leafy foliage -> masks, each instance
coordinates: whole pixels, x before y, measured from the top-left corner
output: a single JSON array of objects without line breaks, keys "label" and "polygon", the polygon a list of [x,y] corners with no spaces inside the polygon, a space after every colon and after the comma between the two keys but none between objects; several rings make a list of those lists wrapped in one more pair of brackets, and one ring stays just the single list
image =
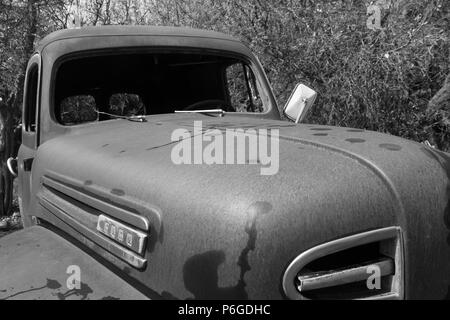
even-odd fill
[{"label": "leafy foliage", "polygon": [[[108,23],[125,23],[184,26],[210,29],[232,34],[247,43],[260,58],[270,79],[281,107],[297,82],[303,82],[320,92],[315,107],[306,121],[317,123],[362,128],[384,132],[419,141],[430,140],[444,150],[450,150],[449,110],[427,110],[428,102],[442,85],[449,71],[450,61],[449,29],[450,23],[450,2],[443,0],[380,0],[373,2],[381,8],[381,30],[372,30],[367,27],[367,9],[370,2],[347,0],[334,1],[252,0],[247,1],[233,0],[186,1],[162,0],[157,2],[147,1],[131,1],[102,4],[97,11],[86,10],[85,23],[99,23],[106,15]],[[95,11],[100,18],[92,16]]]}]

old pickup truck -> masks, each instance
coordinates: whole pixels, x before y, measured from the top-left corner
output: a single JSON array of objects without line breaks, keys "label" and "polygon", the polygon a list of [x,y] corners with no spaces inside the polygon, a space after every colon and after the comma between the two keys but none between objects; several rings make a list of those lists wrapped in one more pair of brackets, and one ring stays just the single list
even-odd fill
[{"label": "old pickup truck", "polygon": [[[29,61],[25,86],[21,145],[17,158],[8,161],[11,172],[18,175],[21,211],[25,228],[0,239],[0,299],[413,299],[443,299],[450,296],[450,155],[422,144],[386,134],[357,129],[303,123],[317,92],[299,84],[285,105],[282,117],[262,66],[246,45],[232,37],[220,33],[184,28],[107,26],[58,31],[44,38]],[[229,134],[244,144],[223,144]],[[264,144],[269,138],[271,154]],[[249,152],[240,153],[243,145]]]}]

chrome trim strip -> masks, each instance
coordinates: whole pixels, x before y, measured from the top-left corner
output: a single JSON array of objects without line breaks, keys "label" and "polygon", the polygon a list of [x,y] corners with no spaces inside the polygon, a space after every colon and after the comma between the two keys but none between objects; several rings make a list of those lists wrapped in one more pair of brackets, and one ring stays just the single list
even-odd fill
[{"label": "chrome trim strip", "polygon": [[131,251],[122,247],[109,239],[84,226],[74,219],[63,210],[50,202],[41,194],[38,197],[40,205],[73,229],[74,229],[93,242],[137,269],[142,269],[146,267],[147,260],[138,256],[138,255]]},{"label": "chrome trim strip", "polygon": [[396,287],[397,292],[371,297],[369,299],[384,299],[387,297],[397,299],[403,299],[404,295],[404,268],[403,245],[402,233],[400,227],[389,227],[356,234],[319,245],[305,251],[295,258],[289,265],[283,274],[282,285],[284,292],[289,299],[299,300],[307,298],[302,296],[295,284],[298,274],[305,265],[321,257],[337,252],[357,246],[379,241],[392,239],[394,238],[398,239],[399,246],[398,251],[398,260],[395,261],[395,272],[399,281],[393,285]]},{"label": "chrome trim strip", "polygon": [[311,273],[299,275],[297,279],[299,282],[297,289],[301,292],[306,292],[312,290],[320,289],[352,283],[366,280],[368,277],[367,271],[369,267],[374,266],[378,267],[380,271],[380,276],[395,275],[395,265],[393,260],[389,258],[386,258],[378,261],[369,262],[365,264],[356,266],[351,266],[338,270],[334,270],[318,274],[313,272]]},{"label": "chrome trim strip", "polygon": [[143,256],[144,251],[144,247],[146,242],[147,236],[146,234],[139,231],[131,228],[113,219],[108,218],[104,215],[100,215],[97,221],[97,225],[96,230],[105,235],[109,238],[130,250],[131,250]]},{"label": "chrome trim strip", "polygon": [[148,231],[150,227],[149,223],[147,219],[134,213],[128,211],[108,203],[74,189],[66,185],[47,176],[43,176],[41,179],[44,186],[47,186],[56,190],[72,198],[96,209],[115,218],[123,221],[144,231]]}]

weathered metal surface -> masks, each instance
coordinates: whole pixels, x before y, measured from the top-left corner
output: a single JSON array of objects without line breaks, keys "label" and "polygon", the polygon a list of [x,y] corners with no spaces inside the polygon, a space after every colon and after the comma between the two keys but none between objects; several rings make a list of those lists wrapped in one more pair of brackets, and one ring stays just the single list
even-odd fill
[{"label": "weathered metal surface", "polygon": [[[99,27],[84,27],[81,29],[66,29],[57,31],[50,34],[40,41],[36,51],[41,52],[49,45],[57,41],[76,39],[81,42],[88,42],[88,49],[92,49],[91,45],[96,42],[101,38],[102,41],[109,42],[108,48],[116,41],[133,41],[133,47],[146,45],[146,38],[153,37],[161,40],[151,39],[155,41],[169,41],[168,39],[175,37],[185,38],[192,41],[202,41],[209,44],[211,40],[221,40],[231,42],[240,47],[245,47],[238,39],[223,33],[205,30],[191,28],[156,26],[103,26]],[[196,44],[191,47],[198,47]],[[67,52],[72,52],[67,48]],[[140,41],[136,41],[138,37]]]},{"label": "weathered metal surface", "polygon": [[[33,190],[40,190],[39,177],[51,172],[76,180],[83,189],[95,194],[100,189],[105,194],[109,191],[112,203],[120,198],[158,208],[161,214],[160,228],[152,232],[146,257],[149,263],[144,273],[112,260],[116,265],[163,297],[190,298],[282,298],[280,278],[290,261],[304,250],[335,238],[375,228],[399,226],[404,230],[406,260],[406,298],[444,298],[450,278],[447,272],[449,259],[447,239],[448,229],[444,222],[444,215],[448,210],[448,177],[443,174],[448,155],[434,151],[422,145],[392,136],[361,130],[311,125],[293,125],[286,122],[231,116],[217,118],[198,115],[175,115],[148,116],[148,122],[140,123],[118,120],[77,128],[72,134],[53,139],[40,146],[33,174]],[[280,170],[275,176],[260,176],[258,165],[174,165],[169,155],[174,144],[170,141],[171,131],[181,127],[192,129],[193,120],[202,120],[205,128],[280,128]],[[36,204],[38,217],[48,218],[49,212]]]}]

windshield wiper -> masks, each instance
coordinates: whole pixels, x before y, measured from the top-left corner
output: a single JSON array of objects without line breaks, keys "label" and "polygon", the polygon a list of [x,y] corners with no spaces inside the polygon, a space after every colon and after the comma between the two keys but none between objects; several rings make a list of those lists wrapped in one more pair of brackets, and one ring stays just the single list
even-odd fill
[{"label": "windshield wiper", "polygon": [[217,114],[221,117],[223,117],[224,116],[226,112],[222,109],[209,109],[205,110],[176,110],[173,112],[178,113],[192,113],[209,114]]},{"label": "windshield wiper", "polygon": [[101,114],[107,115],[115,118],[129,120],[127,121],[140,122],[145,122],[147,121],[145,117],[147,116],[143,115],[137,115],[127,116],[123,116],[112,114],[105,112],[103,112],[96,110],[95,109],[96,113]]}]

